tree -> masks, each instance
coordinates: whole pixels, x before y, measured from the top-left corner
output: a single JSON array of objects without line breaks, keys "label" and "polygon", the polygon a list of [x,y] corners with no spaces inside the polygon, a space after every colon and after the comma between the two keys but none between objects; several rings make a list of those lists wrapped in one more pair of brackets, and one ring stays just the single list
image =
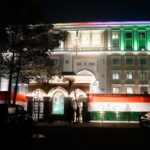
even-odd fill
[{"label": "tree", "polygon": [[35,80],[39,82],[48,82],[49,78],[53,75],[58,72],[52,70],[49,66],[53,65],[52,61],[50,58],[54,49],[60,46],[60,41],[64,41],[67,35],[66,31],[55,30],[52,25],[42,24],[38,24],[40,25],[13,25],[1,28],[0,31],[1,36],[0,39],[0,57],[3,58],[1,63],[0,66],[1,71],[0,75],[4,77],[4,75],[9,78],[8,98],[7,99],[8,103],[10,103],[10,95],[12,82],[15,77],[15,79],[16,85],[14,95],[13,104],[15,104],[17,90],[19,79],[23,81],[29,82],[30,79]]}]

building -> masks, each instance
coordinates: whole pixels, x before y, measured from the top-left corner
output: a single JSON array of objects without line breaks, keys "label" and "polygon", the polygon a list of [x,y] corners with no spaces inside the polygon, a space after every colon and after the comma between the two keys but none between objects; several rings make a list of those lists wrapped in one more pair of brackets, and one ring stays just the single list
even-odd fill
[{"label": "building", "polygon": [[[56,68],[65,73],[64,79],[56,78],[50,81],[49,84],[39,85],[32,83],[29,86],[28,96],[32,105],[32,112],[34,119],[46,119],[50,118],[57,119],[66,119],[68,116],[68,107],[71,106],[70,101],[77,100],[80,107],[80,121],[86,119],[87,114],[91,114],[91,109],[87,100],[90,94],[122,94],[126,95],[139,94],[150,94],[150,21],[133,21],[129,22],[92,22],[66,23],[54,24],[54,28],[67,31],[68,35],[67,40],[61,44],[61,46],[53,52],[52,58],[55,64]],[[94,116],[100,116],[102,111],[103,112],[109,111],[106,109],[102,110],[101,107],[95,110],[95,115],[89,118],[91,120],[118,120],[113,117],[103,117],[103,119]],[[142,113],[146,111],[150,111],[150,108],[145,109],[145,105],[150,103],[150,101],[146,100],[139,110],[132,110],[136,112],[136,117],[132,117],[131,121],[137,120],[139,113]],[[116,104],[114,110],[112,108],[110,112],[115,112],[116,117],[118,115],[118,111],[122,111],[120,105],[119,110],[116,110]],[[73,81],[73,85],[69,85],[69,81]],[[122,120],[128,120],[126,116]],[[112,100],[111,106],[115,104]],[[130,109],[126,112],[132,112]],[[105,105],[110,105],[110,102]],[[112,116],[112,114],[108,115]]]}]

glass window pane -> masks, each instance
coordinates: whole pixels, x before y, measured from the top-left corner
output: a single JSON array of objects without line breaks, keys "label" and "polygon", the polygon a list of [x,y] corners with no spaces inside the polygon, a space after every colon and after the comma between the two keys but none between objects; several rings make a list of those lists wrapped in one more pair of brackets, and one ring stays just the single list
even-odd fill
[{"label": "glass window pane", "polygon": [[132,57],[128,57],[124,60],[126,61],[126,65],[133,65],[133,58]]},{"label": "glass window pane", "polygon": [[126,90],[127,94],[133,94],[133,87],[128,87],[126,88],[127,92]]},{"label": "glass window pane", "polygon": [[120,63],[120,59],[118,58],[113,58],[113,63],[112,61],[113,65],[119,65]]}]

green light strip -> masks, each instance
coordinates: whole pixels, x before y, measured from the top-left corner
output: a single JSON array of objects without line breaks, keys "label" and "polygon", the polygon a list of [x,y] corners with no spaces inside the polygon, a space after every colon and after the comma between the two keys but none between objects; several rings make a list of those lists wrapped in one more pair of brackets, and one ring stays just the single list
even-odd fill
[{"label": "green light strip", "polygon": [[150,51],[150,30],[148,30],[147,33],[147,50]]},{"label": "green light strip", "polygon": [[138,49],[138,40],[137,31],[135,29],[133,33],[134,41],[134,51],[137,51]]},{"label": "green light strip", "polygon": [[121,51],[124,51],[125,50],[124,37],[124,31],[122,29],[120,32],[120,47]]}]

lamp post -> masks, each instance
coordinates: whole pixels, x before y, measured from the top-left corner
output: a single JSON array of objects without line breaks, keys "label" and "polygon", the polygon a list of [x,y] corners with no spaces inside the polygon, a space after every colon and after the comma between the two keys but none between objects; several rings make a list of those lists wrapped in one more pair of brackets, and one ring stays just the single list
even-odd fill
[{"label": "lamp post", "polygon": [[141,94],[143,94],[143,64],[142,57],[140,62],[141,64]]},{"label": "lamp post", "polygon": [[78,31],[76,32],[75,43],[75,48],[76,54],[77,56],[78,47],[78,43],[79,39],[78,35]]},{"label": "lamp post", "polygon": [[142,55],[140,56],[142,56],[140,61],[141,69],[141,94],[145,94],[145,92],[143,88],[144,86],[143,87],[144,83],[144,72],[145,74],[144,70],[144,66],[146,63],[145,59],[144,55],[145,57],[144,49],[140,50],[142,51]]}]

